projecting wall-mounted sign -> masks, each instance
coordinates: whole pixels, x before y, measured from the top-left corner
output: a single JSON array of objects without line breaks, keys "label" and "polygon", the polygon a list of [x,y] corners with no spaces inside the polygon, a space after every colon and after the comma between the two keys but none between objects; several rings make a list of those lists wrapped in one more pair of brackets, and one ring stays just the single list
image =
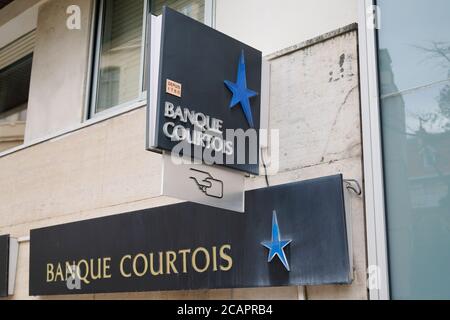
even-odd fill
[{"label": "projecting wall-mounted sign", "polygon": [[351,282],[351,267],[342,177],[340,175],[251,191],[246,194],[246,214],[237,214],[225,210],[189,203],[184,203],[136,212],[31,231],[30,256],[30,296],[51,295],[153,291],[284,286],[346,284]]},{"label": "projecting wall-mounted sign", "polygon": [[148,149],[152,150],[167,151],[201,160],[209,164],[217,164],[253,174],[259,174],[259,135],[261,112],[261,93],[262,53],[207,26],[168,8],[164,8],[162,17],[152,17],[150,57],[150,65],[148,113]]}]

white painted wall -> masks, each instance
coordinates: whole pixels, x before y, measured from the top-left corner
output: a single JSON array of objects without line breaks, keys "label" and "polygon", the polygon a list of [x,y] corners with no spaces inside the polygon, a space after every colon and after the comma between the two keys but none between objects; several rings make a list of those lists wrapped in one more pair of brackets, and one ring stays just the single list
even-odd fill
[{"label": "white painted wall", "polygon": [[357,0],[228,0],[216,0],[216,25],[217,29],[262,51],[266,55],[320,35],[349,24],[357,22]]}]

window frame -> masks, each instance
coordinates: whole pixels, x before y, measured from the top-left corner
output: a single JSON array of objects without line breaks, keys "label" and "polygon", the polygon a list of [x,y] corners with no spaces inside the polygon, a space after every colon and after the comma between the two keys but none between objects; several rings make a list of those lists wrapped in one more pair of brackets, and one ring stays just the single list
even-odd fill
[{"label": "window frame", "polygon": [[[363,150],[366,228],[369,298],[373,300],[389,300],[390,296],[387,230],[385,202],[385,190],[381,128],[380,98],[378,64],[378,48],[377,31],[374,26],[369,27],[370,11],[377,5],[376,0],[363,0],[358,3],[359,48],[360,74],[361,107]],[[373,284],[377,285],[371,288]]]},{"label": "window frame", "polygon": [[[102,39],[102,28],[104,16],[104,2],[107,0],[96,0],[93,12],[91,36],[92,37],[91,46],[91,57],[88,86],[88,91],[86,104],[84,121],[100,117],[104,117],[109,115],[114,116],[123,111],[127,111],[132,107],[140,107],[146,105],[147,101],[147,89],[145,88],[146,66],[146,60],[147,52],[146,48],[147,34],[147,19],[151,6],[151,0],[144,0],[143,21],[142,44],[139,81],[140,91],[137,98],[109,108],[100,112],[96,112],[96,108],[98,89],[101,41]],[[216,0],[205,0],[204,23],[211,27],[215,28],[215,20]]]},{"label": "window frame", "polygon": [[[25,32],[29,27],[22,28],[18,27],[17,34],[21,35],[12,40],[10,39],[6,39],[11,42],[4,42],[0,41],[0,55],[4,57],[7,56],[6,61],[2,60],[0,66],[0,73],[10,70],[27,61],[30,63],[30,68],[32,69],[34,54],[36,43],[36,28],[32,29],[31,31]],[[27,101],[21,104],[13,106],[6,110],[0,110],[0,122],[4,122],[8,118],[17,113],[21,113],[24,111],[28,110],[28,103],[30,96],[30,85],[28,87],[28,96]],[[22,20],[22,16],[20,16],[10,21],[15,25],[19,25]],[[2,27],[0,27],[0,36],[2,35],[3,31]],[[30,84],[31,84],[31,69],[30,71]],[[23,123],[27,121],[19,121]],[[6,55],[4,51],[6,48]]]}]

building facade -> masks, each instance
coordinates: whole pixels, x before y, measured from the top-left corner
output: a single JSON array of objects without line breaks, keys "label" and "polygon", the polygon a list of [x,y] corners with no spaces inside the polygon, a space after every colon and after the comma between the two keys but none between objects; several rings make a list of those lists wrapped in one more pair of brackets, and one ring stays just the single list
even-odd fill
[{"label": "building facade", "polygon": [[[160,14],[164,4],[262,51],[270,67],[269,128],[279,130],[279,171],[267,178],[271,186],[338,174],[362,187],[362,192],[349,192],[352,275],[352,284],[344,285],[108,294],[70,296],[81,299],[363,299],[450,298],[445,270],[448,263],[445,246],[450,236],[448,225],[448,132],[448,40],[445,18],[449,5],[440,0],[431,9],[418,0],[393,5],[390,1],[270,0],[126,0],[3,0],[0,4],[0,234],[8,234],[18,239],[19,246],[14,293],[9,299],[48,299],[44,297],[31,297],[29,292],[30,230],[179,203],[176,199],[161,196],[162,156],[146,151],[147,60],[145,53],[147,13]],[[246,176],[246,191],[266,187],[265,176]],[[410,15],[420,22],[414,28]]]}]

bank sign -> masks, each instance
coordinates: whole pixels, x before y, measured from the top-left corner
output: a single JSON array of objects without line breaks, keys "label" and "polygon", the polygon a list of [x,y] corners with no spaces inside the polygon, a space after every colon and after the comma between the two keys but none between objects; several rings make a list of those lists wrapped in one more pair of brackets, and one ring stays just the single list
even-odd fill
[{"label": "bank sign", "polygon": [[236,214],[232,212],[191,203],[184,203],[31,231],[30,254],[30,296],[77,294],[181,290],[239,288],[342,284],[349,284],[351,280],[351,268],[347,231],[347,220],[344,202],[343,177],[339,175],[251,191],[246,194],[246,214]]},{"label": "bank sign", "polygon": [[148,114],[148,133],[147,146],[149,150],[166,151],[200,160],[208,164],[222,165],[252,174],[259,175],[259,135],[261,111],[261,82],[262,56],[261,52],[207,26],[166,7],[161,17],[153,17],[150,33],[149,59],[150,63]]}]

